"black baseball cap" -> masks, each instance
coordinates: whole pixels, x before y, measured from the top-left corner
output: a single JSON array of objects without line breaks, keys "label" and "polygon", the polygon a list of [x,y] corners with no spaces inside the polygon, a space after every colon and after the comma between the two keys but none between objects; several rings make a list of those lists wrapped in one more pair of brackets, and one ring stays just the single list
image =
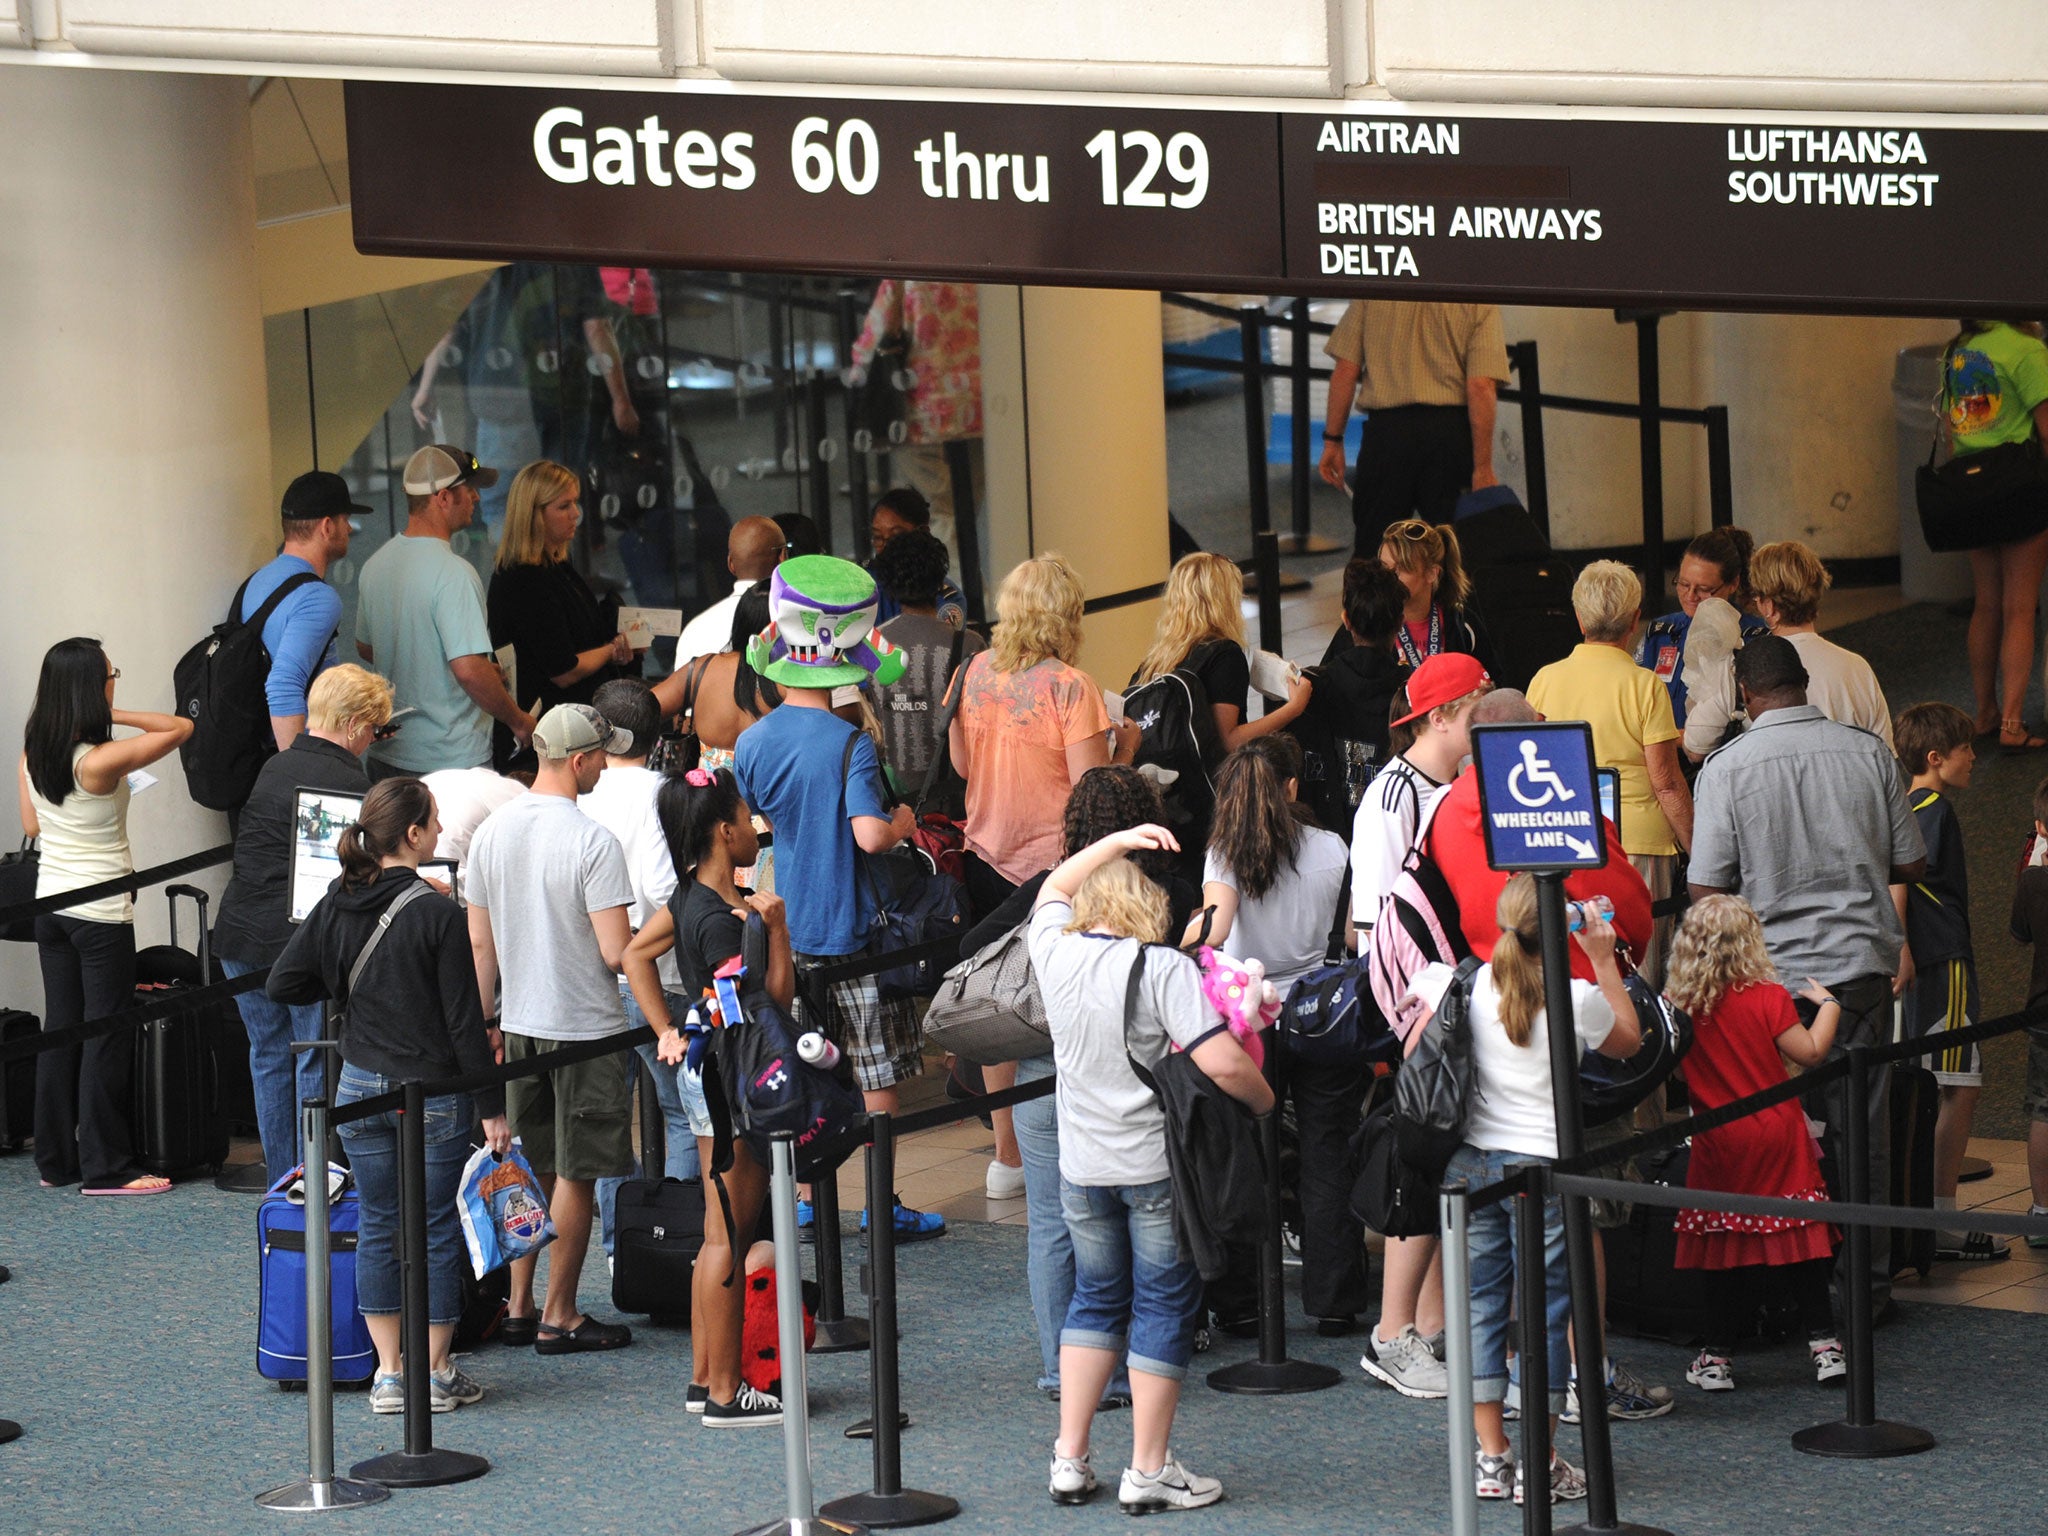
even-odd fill
[{"label": "black baseball cap", "polygon": [[351,491],[345,480],[336,473],[315,470],[302,474],[291,482],[283,496],[281,506],[282,519],[288,521],[310,521],[330,517],[371,514],[372,508],[353,502]]}]

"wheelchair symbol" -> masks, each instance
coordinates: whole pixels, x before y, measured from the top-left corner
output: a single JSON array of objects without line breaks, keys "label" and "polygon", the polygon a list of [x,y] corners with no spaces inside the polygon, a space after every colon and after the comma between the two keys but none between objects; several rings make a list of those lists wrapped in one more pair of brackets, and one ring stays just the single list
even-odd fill
[{"label": "wheelchair symbol", "polygon": [[[1508,787],[1515,800],[1528,808],[1541,808],[1556,800],[1564,803],[1575,798],[1575,792],[1558,777],[1546,759],[1538,757],[1536,742],[1525,740],[1520,743],[1522,762],[1509,774]],[[1540,797],[1530,793],[1524,788],[1524,784],[1543,787]]]}]

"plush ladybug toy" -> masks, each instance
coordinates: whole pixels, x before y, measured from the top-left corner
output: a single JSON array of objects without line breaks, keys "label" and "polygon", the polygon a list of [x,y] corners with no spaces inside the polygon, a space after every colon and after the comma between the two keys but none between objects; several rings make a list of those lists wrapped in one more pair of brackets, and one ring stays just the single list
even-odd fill
[{"label": "plush ladybug toy", "polygon": [[[753,1259],[749,1260],[743,1318],[741,1373],[744,1381],[757,1391],[781,1397],[781,1375],[776,1274],[771,1252],[766,1264],[757,1268]],[[808,1351],[815,1339],[815,1320],[808,1304],[803,1311],[805,1347]]]}]

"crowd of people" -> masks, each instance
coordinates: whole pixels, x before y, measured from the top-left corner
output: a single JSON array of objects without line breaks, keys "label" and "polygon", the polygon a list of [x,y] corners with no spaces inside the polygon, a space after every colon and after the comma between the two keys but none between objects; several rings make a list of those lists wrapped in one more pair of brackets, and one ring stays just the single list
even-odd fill
[{"label": "crowd of people", "polygon": [[[406,463],[407,526],[362,566],[353,663],[339,660],[330,564],[347,551],[353,502],[338,476],[303,475],[283,498],[281,553],[245,584],[236,617],[262,617],[275,748],[235,818],[234,870],[213,936],[227,974],[270,973],[237,1001],[248,1034],[267,1188],[302,1161],[293,1108],[320,1086],[317,1053],[293,1051],[339,1015],[339,1105],[647,1025],[655,1042],[427,1104],[431,1386],[436,1412],[485,1395],[449,1354],[463,1299],[455,1185],[475,1135],[501,1154],[516,1136],[545,1187],[556,1232],[542,1291],[531,1258],[514,1261],[503,1341],[558,1356],[628,1347],[631,1329],[583,1310],[578,1289],[593,1238],[610,1247],[612,1195],[634,1170],[634,1078],[652,1081],[672,1178],[712,1169],[715,1112],[681,1025],[758,917],[769,938],[767,994],[840,1046],[867,1109],[890,1112],[926,1064],[919,1006],[866,977],[831,983],[821,1019],[795,985],[799,968],[872,953],[879,901],[867,862],[913,838],[921,810],[950,805],[968,921],[964,955],[1022,929],[1051,1030],[1046,1053],[982,1073],[986,1090],[1056,1074],[1056,1095],[993,1113],[988,1197],[1023,1198],[1042,1390],[1060,1403],[1049,1490],[1063,1504],[1096,1492],[1090,1434],[1100,1409],[1129,1407],[1133,1442],[1117,1495],[1128,1512],[1204,1507],[1223,1493],[1168,1448],[1181,1382],[1203,1330],[1247,1321],[1245,1271],[1206,1283],[1178,1235],[1163,1109],[1137,1067],[1175,1048],[1251,1114],[1292,1105],[1301,1307],[1329,1337],[1365,1330],[1362,1370],[1409,1399],[1444,1398],[1442,1270],[1433,1236],[1388,1240],[1375,1321],[1365,1232],[1348,1199],[1372,1073],[1248,1046],[1205,995],[1202,953],[1254,963],[1279,996],[1320,965],[1365,951],[1404,869],[1439,871],[1477,973],[1424,967],[1394,1023],[1408,1033],[1455,987],[1468,989],[1476,1087],[1451,1176],[1479,1185],[1557,1153],[1547,1031],[1568,1026],[1587,1050],[1625,1058],[1641,1039],[1629,974],[1692,1014],[1697,1042],[1683,1070],[1693,1106],[1722,1104],[1889,1033],[1896,997],[1913,1032],[1961,1029],[1979,1016],[1956,797],[1987,719],[1935,702],[1892,713],[1867,662],[1815,632],[1828,572],[1810,548],[1719,529],[1691,542],[1679,567],[1679,612],[1647,619],[1640,577],[1613,560],[1587,564],[1571,593],[1584,642],[1518,692],[1492,686],[1493,637],[1476,621],[1453,527],[1360,507],[1373,535],[1343,574],[1341,622],[1321,663],[1255,707],[1237,565],[1199,552],[1175,563],[1131,691],[1174,676],[1195,702],[1206,795],[1146,757],[1146,732],[1081,666],[1083,581],[1056,553],[1026,559],[1002,578],[989,634],[970,628],[927,502],[901,487],[876,504],[868,564],[794,550],[789,529],[750,517],[731,530],[732,592],[692,619],[660,680],[567,558],[581,512],[577,474],[540,460],[511,477],[491,582],[449,549],[502,473],[457,446],[428,445]],[[1864,1116],[1875,1188],[1888,1187],[1888,1085],[1880,1070],[1865,1104],[1831,1082],[1805,1108],[1825,1125],[1822,1162],[1793,1103],[1696,1139],[1693,1186],[1814,1201],[1811,1220],[1679,1214],[1677,1265],[1711,1275],[1715,1308],[1687,1381],[1725,1392],[1767,1283],[1796,1302],[1818,1380],[1845,1369],[1828,1293],[1848,1120]],[[118,667],[82,638],[46,655],[19,770],[23,827],[42,836],[39,895],[128,874],[129,777],[186,742],[190,721],[115,708]],[[1581,719],[1620,788],[1606,868],[1573,875],[1572,1020],[1546,1019],[1533,883],[1489,868],[1470,753],[1474,725]],[[149,1196],[170,1186],[135,1165],[125,1036],[39,1058],[35,1150],[44,1187]],[[686,1407],[708,1428],[779,1424],[782,1404],[740,1377],[741,1291],[722,1282],[762,1225],[766,1172],[741,1143],[705,1216]],[[1528,1481],[1502,1426],[1523,1411],[1508,1343],[1515,1261],[1503,1206],[1471,1230],[1480,1496],[1521,1499]],[[379,1357],[370,1408],[401,1412],[395,1116],[356,1119],[340,1133],[363,1204],[357,1291]],[[49,1028],[116,1011],[134,987],[133,907],[118,896],[37,920]],[[289,919],[294,792],[311,787],[364,797],[340,841],[341,877],[302,923]],[[1936,1200],[1951,1208],[1982,1065],[1969,1047],[1942,1054]],[[1550,1419],[1577,1421],[1579,1364],[1567,1329],[1561,1215],[1546,1212]],[[2023,941],[2048,928],[2047,784],[2011,927]],[[1674,1394],[1603,1358],[1608,1413],[1626,1420],[1671,1412]],[[1991,1262],[2006,1250],[1983,1233],[1947,1232],[1941,1257]],[[899,1240],[942,1236],[944,1218],[894,1201]],[[1581,1474],[1553,1454],[1549,1497],[1583,1497]],[[2033,1063],[2029,1104],[2048,1130],[2048,1063]]]}]

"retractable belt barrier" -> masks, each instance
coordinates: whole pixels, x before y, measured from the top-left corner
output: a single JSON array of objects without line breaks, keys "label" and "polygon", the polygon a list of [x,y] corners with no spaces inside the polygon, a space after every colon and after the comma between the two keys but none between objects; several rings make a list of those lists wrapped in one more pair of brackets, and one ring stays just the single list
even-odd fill
[{"label": "retractable belt barrier", "polygon": [[6,926],[24,919],[61,912],[109,896],[135,894],[143,888],[230,861],[234,853],[233,844],[225,844],[156,866],[104,881],[0,908],[0,926]]},{"label": "retractable belt barrier", "polygon": [[252,991],[260,990],[268,979],[269,967],[245,975],[197,987],[178,987],[166,990],[162,996],[118,1012],[0,1045],[0,1064],[123,1031],[163,1018],[189,1013]]}]

